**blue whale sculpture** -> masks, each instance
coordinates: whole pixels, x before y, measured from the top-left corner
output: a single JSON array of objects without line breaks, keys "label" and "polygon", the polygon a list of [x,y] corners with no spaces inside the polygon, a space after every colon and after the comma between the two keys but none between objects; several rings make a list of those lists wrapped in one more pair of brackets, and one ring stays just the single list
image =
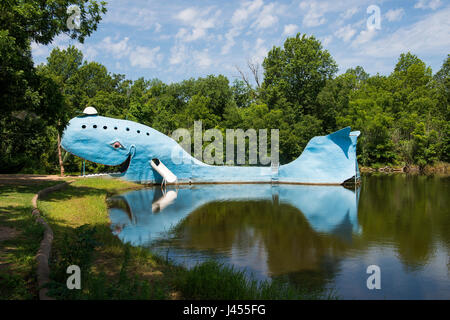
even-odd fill
[{"label": "blue whale sculpture", "polygon": [[97,163],[113,166],[121,165],[121,172],[113,176],[140,183],[157,184],[163,182],[163,178],[151,165],[152,159],[157,159],[175,175],[179,183],[269,183],[275,181],[280,183],[323,184],[339,185],[350,179],[360,177],[356,157],[356,144],[359,131],[351,132],[350,126],[328,135],[315,137],[310,140],[300,157],[288,164],[275,167],[235,166],[222,166],[208,165],[196,159],[186,152],[176,141],[164,134],[150,127],[131,121],[100,116],[95,113],[72,118],[66,127],[63,134],[61,145],[65,150],[81,158]]}]

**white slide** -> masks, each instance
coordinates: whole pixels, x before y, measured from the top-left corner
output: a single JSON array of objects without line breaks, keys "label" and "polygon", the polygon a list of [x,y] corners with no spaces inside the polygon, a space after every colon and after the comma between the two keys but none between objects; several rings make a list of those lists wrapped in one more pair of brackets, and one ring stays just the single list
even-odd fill
[{"label": "white slide", "polygon": [[162,211],[164,208],[171,204],[175,201],[177,197],[177,193],[175,191],[171,190],[170,190],[162,196],[162,197],[152,204],[152,212],[155,213]]},{"label": "white slide", "polygon": [[150,161],[150,163],[153,169],[159,173],[167,183],[174,183],[177,181],[177,177],[158,159],[155,158]]}]

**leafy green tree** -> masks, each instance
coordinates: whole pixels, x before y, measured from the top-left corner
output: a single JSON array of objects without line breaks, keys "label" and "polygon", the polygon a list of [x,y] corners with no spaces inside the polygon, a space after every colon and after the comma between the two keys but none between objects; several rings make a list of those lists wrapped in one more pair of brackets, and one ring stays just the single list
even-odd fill
[{"label": "leafy green tree", "polygon": [[418,164],[420,168],[424,167],[428,164],[433,164],[437,159],[437,133],[433,130],[426,132],[425,125],[423,122],[420,122],[414,130],[412,134],[413,138],[413,144],[412,151],[414,163]]},{"label": "leafy green tree", "polygon": [[[56,79],[36,72],[31,55],[31,43],[48,44],[59,34],[64,33],[81,42],[96,29],[102,14],[106,12],[105,3],[96,1],[70,0],[53,1],[49,0],[40,1],[24,0],[7,0],[0,3],[0,81],[2,105],[2,111],[0,115],[0,132],[2,136],[0,147],[2,154],[0,158],[0,167],[6,168],[13,162],[14,170],[18,170],[34,159],[39,159],[39,155],[31,155],[20,150],[35,150],[33,147],[39,139],[30,137],[42,137],[48,133],[46,125],[57,125],[57,117],[52,115],[57,114],[61,92],[55,88]],[[80,24],[79,28],[69,29],[66,23],[70,15],[66,9],[71,5],[78,5],[81,11]],[[24,138],[25,133],[29,138]],[[23,121],[19,125],[18,120]]]},{"label": "leafy green tree", "polygon": [[180,123],[185,125],[183,127],[189,128],[193,128],[194,121],[202,120],[202,125],[205,129],[214,128],[217,126],[220,119],[220,115],[215,115],[209,107],[212,103],[210,97],[205,97],[199,93],[193,96],[188,103],[184,111],[181,115]]},{"label": "leafy green tree", "polygon": [[[30,40],[43,44],[49,44],[58,35],[62,33],[68,34],[71,38],[76,39],[81,42],[93,32],[97,29],[98,24],[101,20],[101,15],[106,13],[106,2],[102,1],[88,0],[61,0],[57,1],[49,0],[38,1],[26,0],[8,0],[2,2],[1,7],[0,24],[3,29],[8,29],[11,35],[15,37],[17,44],[26,46]],[[77,28],[69,29],[67,22],[71,14],[66,11],[71,5],[75,5],[79,7],[80,11],[80,24]]]},{"label": "leafy green tree", "polygon": [[[63,98],[58,104],[54,104],[54,111],[52,114],[55,119],[57,134],[58,156],[60,169],[63,176],[64,168],[63,159],[65,156],[59,145],[62,132],[68,121],[73,117],[79,115],[86,106],[94,106],[100,114],[107,115],[118,115],[123,103],[127,103],[126,94],[126,90],[119,90],[122,86],[123,76],[119,75],[111,76],[107,70],[103,65],[93,62],[88,63],[84,61],[82,52],[73,46],[69,46],[68,48],[63,50],[56,48],[51,52],[46,64],[38,66],[38,74],[52,79],[57,85],[57,92],[60,92]],[[67,163],[72,171],[73,170],[80,167],[80,162],[73,159]]]},{"label": "leafy green tree", "polygon": [[308,114],[317,115],[317,107],[316,100],[319,93],[326,84],[327,80],[331,79],[338,69],[336,64],[328,51],[323,49],[321,43],[312,36],[310,37],[299,33],[295,37],[289,38],[284,42],[283,48],[278,47],[274,47],[269,52],[263,63],[264,71],[264,81],[262,85],[263,101],[267,103],[270,109],[277,104],[277,100],[284,98],[292,106],[296,120],[299,120],[302,114]]},{"label": "leafy green tree", "polygon": [[439,152],[440,154],[439,158],[444,161],[450,162],[450,54],[449,54],[443,64],[440,70],[435,74],[434,78],[438,92],[437,94],[438,106],[437,105],[438,112],[433,116],[441,118],[436,127],[438,134],[440,142]]},{"label": "leafy green tree", "polygon": [[253,95],[254,97],[253,89],[246,85],[244,81],[236,79],[233,83],[231,87],[232,92],[235,104],[240,108],[244,108],[249,106],[253,101],[254,103]]},{"label": "leafy green tree", "polygon": [[360,89],[364,83],[368,79],[368,75],[361,66],[354,69],[349,69],[346,73],[327,81],[325,86],[318,95],[317,100],[319,114],[317,114],[323,121],[325,132],[332,132],[339,129],[336,122],[337,116],[347,113],[349,102],[352,96],[352,93]]},{"label": "leafy green tree", "polygon": [[230,87],[228,79],[222,75],[217,76],[209,75],[209,76],[195,80],[196,81],[191,80],[191,85],[188,90],[189,98],[191,98],[196,95],[199,94],[210,99],[209,102],[208,107],[212,112],[222,118],[223,113],[226,108],[234,103],[233,96],[233,92]]}]

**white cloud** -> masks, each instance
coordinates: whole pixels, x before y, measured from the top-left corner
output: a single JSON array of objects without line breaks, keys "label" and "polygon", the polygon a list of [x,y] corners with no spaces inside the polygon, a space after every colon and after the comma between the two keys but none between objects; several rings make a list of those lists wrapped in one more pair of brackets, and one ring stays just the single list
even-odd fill
[{"label": "white cloud", "polygon": [[343,13],[342,13],[340,17],[344,20],[350,19],[352,17],[359,11],[358,7],[352,7],[348,9]]},{"label": "white cloud", "polygon": [[[248,1],[241,3],[240,7],[234,11],[231,20],[231,27],[225,35],[226,41],[221,51],[222,54],[227,54],[236,43],[235,38],[241,34],[245,26],[251,24],[252,27],[258,30],[268,28],[277,23],[278,19],[274,14],[279,11],[275,9],[275,4],[271,4],[264,6],[263,0],[254,0],[252,1]],[[254,20],[254,23],[250,23]]]},{"label": "white cloud", "polygon": [[447,52],[450,47],[450,21],[448,18],[450,15],[450,7],[448,7],[428,16],[422,20],[410,26],[400,28],[395,32],[375,41],[370,42],[361,47],[362,53],[373,57],[390,57],[399,55],[401,53],[409,51],[419,54],[433,54]]},{"label": "white cloud", "polygon": [[260,13],[258,15],[255,21],[252,25],[252,27],[256,28],[256,30],[266,29],[271,27],[278,23],[278,17],[275,15],[277,11],[276,5],[275,3],[271,3],[265,6],[264,6]]},{"label": "white cloud", "polygon": [[35,43],[36,42],[32,42],[31,45],[32,53],[33,57],[43,57],[48,55],[49,54],[49,50],[47,46]]},{"label": "white cloud", "polygon": [[208,50],[206,49],[202,51],[194,51],[193,53],[193,57],[195,62],[198,67],[202,68],[206,68],[210,66],[211,66],[212,62],[211,58],[209,57]]},{"label": "white cloud", "polygon": [[258,38],[255,42],[255,44],[251,50],[252,50],[252,56],[250,60],[254,62],[255,63],[261,64],[266,56],[268,51],[268,49],[264,46],[265,40]]},{"label": "white cloud", "polygon": [[179,12],[176,16],[178,19],[186,23],[187,24],[192,24],[196,20],[199,15],[198,11],[194,8],[188,8]]},{"label": "white cloud", "polygon": [[241,25],[248,21],[251,15],[263,7],[263,0],[253,0],[255,1],[250,1],[242,3],[240,7],[235,11],[234,12],[232,17],[231,20],[233,27],[236,27]]},{"label": "white cloud", "polygon": [[332,41],[333,37],[331,35],[318,39],[323,43],[321,44],[325,47],[329,45]]},{"label": "white cloud", "polygon": [[355,29],[354,30],[350,24],[338,29],[335,33],[334,33],[337,38],[341,39],[345,42],[347,42],[351,40],[356,33],[357,32]]},{"label": "white cloud", "polygon": [[163,55],[159,53],[160,47],[151,48],[138,46],[132,50],[129,56],[129,59],[132,66],[136,66],[142,68],[154,68],[162,61]]},{"label": "white cloud", "polygon": [[240,35],[240,31],[238,29],[232,28],[225,34],[226,43],[225,44],[222,48],[221,51],[222,54],[227,54],[235,44],[235,37],[239,36]]},{"label": "white cloud", "polygon": [[87,45],[83,45],[83,46],[81,49],[83,53],[84,58],[89,61],[93,61],[96,56],[98,55],[98,51],[96,47],[94,46]]},{"label": "white cloud", "polygon": [[303,19],[303,25],[307,27],[316,27],[321,25],[325,23],[326,21],[324,14],[329,11],[330,4],[327,2],[321,2],[308,0],[300,3],[300,9],[306,12]]},{"label": "white cloud", "polygon": [[189,42],[197,40],[203,38],[207,35],[208,29],[216,28],[219,23],[218,18],[221,13],[220,9],[210,16],[211,8],[204,10],[197,9],[192,7],[183,10],[176,14],[175,18],[190,29],[185,28],[181,28],[177,34],[177,38],[178,38],[182,41]]},{"label": "white cloud", "polygon": [[111,6],[111,8],[105,16],[103,20],[104,23],[110,23],[123,25],[135,27],[142,30],[148,30],[157,24],[156,17],[158,16],[157,12],[146,8],[139,7],[135,7],[129,5],[125,6]]},{"label": "white cloud", "polygon": [[430,9],[434,10],[441,6],[441,0],[418,0],[414,6],[414,8],[419,9]]},{"label": "white cloud", "polygon": [[361,31],[354,41],[352,42],[352,46],[355,47],[366,43],[370,41],[374,38],[377,33],[377,30],[374,28],[368,28],[370,29],[365,29]]},{"label": "white cloud", "polygon": [[385,17],[389,22],[397,21],[401,20],[404,15],[405,15],[405,10],[402,8],[398,8],[400,9],[390,9],[390,10],[386,12]]},{"label": "white cloud", "polygon": [[213,65],[213,60],[210,56],[209,49],[197,50],[189,50],[185,43],[178,42],[171,49],[171,55],[169,59],[169,63],[177,69],[173,69],[172,68],[173,72],[178,72],[182,69],[188,69],[194,66],[198,69],[206,69],[212,65]]},{"label": "white cloud", "polygon": [[294,24],[287,24],[289,25],[285,25],[284,28],[283,35],[286,36],[290,36],[294,35],[297,31],[298,30],[298,26]]},{"label": "white cloud", "polygon": [[170,64],[172,65],[176,65],[181,63],[186,60],[188,56],[186,46],[183,44],[175,44],[171,49],[171,55],[169,61]]},{"label": "white cloud", "polygon": [[104,38],[100,44],[100,47],[106,51],[108,53],[112,54],[115,58],[119,59],[129,54],[131,49],[128,44],[129,39],[130,38],[126,37],[121,40],[117,42],[114,42],[109,36],[105,38]]}]

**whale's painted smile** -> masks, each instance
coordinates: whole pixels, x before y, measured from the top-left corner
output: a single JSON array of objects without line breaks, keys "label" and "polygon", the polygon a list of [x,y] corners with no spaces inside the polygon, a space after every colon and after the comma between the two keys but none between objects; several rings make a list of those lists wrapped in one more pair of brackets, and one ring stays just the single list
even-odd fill
[{"label": "whale's painted smile", "polygon": [[120,164],[119,168],[119,172],[123,174],[124,173],[128,170],[131,160],[132,156],[130,153],[129,155],[124,162]]}]

